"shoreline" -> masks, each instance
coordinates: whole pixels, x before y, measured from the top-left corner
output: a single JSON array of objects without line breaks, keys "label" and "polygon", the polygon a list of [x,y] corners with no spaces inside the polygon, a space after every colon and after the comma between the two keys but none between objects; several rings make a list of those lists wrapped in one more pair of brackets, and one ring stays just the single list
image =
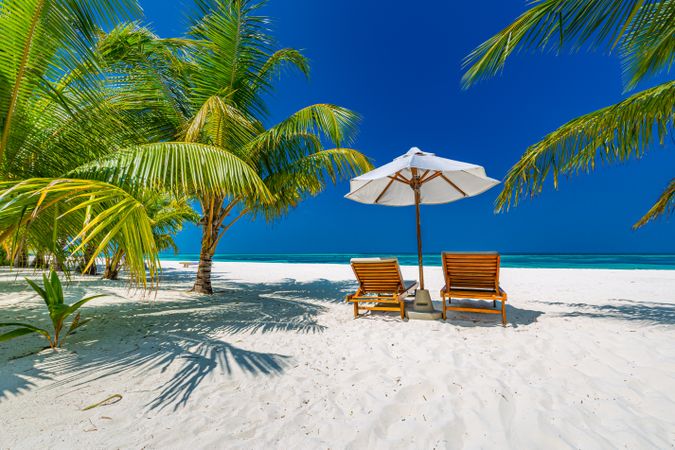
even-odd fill
[{"label": "shoreline", "polygon": [[[502,258],[501,265],[504,269],[562,269],[639,270],[675,270],[675,255],[671,254],[517,254],[501,254]],[[350,257],[396,257],[402,265],[417,265],[417,256],[410,254],[393,255],[389,254],[367,254],[363,253],[343,254],[318,253],[314,254],[228,254],[241,257],[226,258],[227,254],[218,254],[214,256],[213,262],[242,263],[272,263],[295,264],[349,264]],[[160,260],[164,262],[185,262],[198,263],[200,254],[186,254],[177,256],[171,256],[161,255]],[[430,254],[425,256],[425,267],[441,267],[440,255]],[[602,259],[606,257],[614,258],[627,257],[632,260],[596,261],[580,260],[574,257],[585,257],[587,256]],[[664,261],[644,261],[639,258],[664,258]],[[547,260],[541,258],[555,258]],[[332,260],[326,260],[321,258],[328,258]]]},{"label": "shoreline", "polygon": [[[582,268],[566,267],[507,267],[501,266],[500,271],[523,270],[555,270],[588,271],[616,271],[620,272],[633,271],[647,272],[651,271],[658,272],[666,272],[675,271],[675,268],[671,269],[649,268],[594,268],[586,267]],[[214,260],[212,265],[221,264],[241,264],[258,265],[262,264],[271,265],[288,265],[311,266],[315,265],[320,266],[327,266],[331,268],[340,267],[350,267],[348,263],[318,262],[307,263],[301,262],[251,261],[218,261]],[[197,264],[199,260],[172,260],[160,259],[162,267],[179,268],[178,265],[183,261]],[[429,265],[425,264],[424,269],[426,274],[426,270],[441,270],[441,265]],[[411,264],[399,264],[401,268],[414,268],[416,271],[419,266]]]}]

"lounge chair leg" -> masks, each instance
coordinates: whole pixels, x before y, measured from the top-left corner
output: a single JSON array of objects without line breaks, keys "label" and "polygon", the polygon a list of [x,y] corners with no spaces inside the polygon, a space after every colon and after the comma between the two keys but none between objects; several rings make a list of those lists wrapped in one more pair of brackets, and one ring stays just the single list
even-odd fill
[{"label": "lounge chair leg", "polygon": [[505,300],[503,300],[501,301],[502,305],[502,323],[504,327],[506,326],[507,322],[506,317],[505,304]]},{"label": "lounge chair leg", "polygon": [[493,300],[493,307],[497,308],[496,307],[496,300]]},{"label": "lounge chair leg", "polygon": [[406,302],[402,301],[400,303],[400,308],[401,320],[404,320],[405,318],[405,303]]},{"label": "lounge chair leg", "polygon": [[354,302],[354,319],[356,319],[357,318],[359,314],[358,307],[358,302]]},{"label": "lounge chair leg", "polygon": [[446,306],[445,297],[443,297],[442,300],[442,306],[443,304],[442,313],[442,318],[445,322],[446,318]]}]

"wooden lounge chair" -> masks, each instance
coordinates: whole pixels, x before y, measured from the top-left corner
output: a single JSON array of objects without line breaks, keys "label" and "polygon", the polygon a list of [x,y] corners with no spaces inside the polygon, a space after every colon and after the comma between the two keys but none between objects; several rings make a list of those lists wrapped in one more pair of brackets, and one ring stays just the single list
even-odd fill
[{"label": "wooden lounge chair", "polygon": [[360,258],[351,260],[351,265],[359,284],[358,290],[353,294],[347,296],[345,300],[354,304],[354,318],[359,317],[359,310],[399,311],[401,319],[405,319],[405,298],[411,294],[418,283],[414,282],[406,287],[403,280],[397,258],[382,259],[378,258]]},{"label": "wooden lounge chair", "polygon": [[[477,253],[459,252],[443,252],[442,257],[442,263],[445,285],[440,293],[443,305],[442,316],[445,321],[447,310],[496,314],[502,314],[502,325],[506,325],[506,317],[505,304],[508,296],[499,285],[500,254],[493,252],[481,252]],[[497,299],[501,302],[501,310],[479,307],[454,306],[451,302],[452,298],[457,298],[491,300],[495,309]]]}]

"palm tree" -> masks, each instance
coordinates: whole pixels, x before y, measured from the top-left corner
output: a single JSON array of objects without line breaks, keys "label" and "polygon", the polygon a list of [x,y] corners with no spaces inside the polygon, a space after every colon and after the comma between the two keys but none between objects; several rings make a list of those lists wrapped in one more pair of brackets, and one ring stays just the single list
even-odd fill
[{"label": "palm tree", "polygon": [[[151,280],[156,280],[158,244],[146,202],[149,191],[196,199],[202,207],[202,252],[195,291],[212,293],[210,278],[211,259],[222,234],[245,214],[263,215],[270,220],[279,216],[307,196],[319,193],[327,182],[371,167],[364,155],[338,146],[352,138],[357,116],[344,108],[325,104],[306,107],[275,126],[265,127],[265,96],[271,92],[271,82],[285,63],[307,71],[306,60],[294,49],[274,50],[266,29],[267,19],[253,14],[260,5],[243,0],[200,2],[203,18],[196,22],[188,39],[160,39],[135,23],[119,25],[106,35],[96,28],[90,40],[76,43],[81,51],[68,67],[48,67],[38,78],[45,81],[52,72],[56,82],[39,84],[27,94],[24,110],[31,118],[15,146],[15,155],[6,159],[0,189],[0,241],[26,242],[60,256],[85,253],[90,267],[98,254],[123,255],[132,280],[145,285],[147,268]],[[334,142],[339,148],[324,150],[323,140]]]},{"label": "palm tree", "polygon": [[[87,218],[114,208],[127,220],[115,228],[105,215],[89,222],[89,230],[115,231],[100,243],[116,238],[122,246],[138,245],[143,251],[151,251],[154,244],[148,240],[149,222],[133,198],[123,191],[104,183],[49,179],[56,173],[62,175],[62,167],[92,156],[99,148],[114,148],[115,138],[134,129],[114,120],[119,116],[105,114],[108,97],[102,86],[95,49],[101,26],[110,26],[119,21],[136,16],[140,10],[135,0],[86,0],[75,2],[63,0],[5,0],[0,3],[0,39],[2,43],[0,54],[0,175],[3,201],[0,210],[0,241],[9,242],[13,256],[26,255],[29,248],[63,257],[63,253],[55,238],[63,232],[70,232],[78,252],[90,247],[95,240],[81,232],[86,226]],[[71,203],[59,212],[57,203],[67,198]],[[92,131],[97,126],[120,132]],[[139,236],[131,240],[134,228],[140,230]]]},{"label": "palm tree", "polygon": [[[495,75],[501,71],[507,58],[514,52],[526,48],[561,50],[565,48],[578,49],[585,45],[592,49],[607,48],[611,51],[618,50],[622,58],[626,80],[626,90],[633,90],[638,83],[658,73],[668,72],[675,58],[675,0],[538,0],[514,22],[475,49],[465,60],[466,73],[463,78],[464,87],[469,87],[480,79]],[[555,188],[560,176],[592,171],[598,159],[611,163],[641,157],[655,140],[662,144],[667,136],[672,134],[675,123],[675,81],[668,81],[636,93],[618,103],[572,120],[529,147],[521,158],[509,171],[497,203],[497,210],[506,210],[512,205],[517,205],[521,197],[532,197],[541,192],[545,179],[552,173]],[[675,177],[653,206],[633,227],[638,228],[660,215],[671,213],[675,208]]]},{"label": "palm tree", "polygon": [[[270,220],[279,217],[306,197],[320,193],[327,183],[371,168],[369,161],[360,152],[339,146],[353,139],[357,118],[356,114],[344,108],[328,104],[318,104],[305,107],[273,126],[265,126],[267,111],[266,98],[273,90],[272,82],[286,64],[308,74],[308,63],[299,51],[287,48],[274,50],[273,40],[267,30],[269,19],[254,14],[263,4],[242,0],[216,0],[201,3],[203,16],[191,27],[189,41],[184,39],[181,87],[175,91],[164,90],[166,103],[188,105],[174,141],[146,145],[102,159],[78,174],[95,178],[103,166],[109,170],[106,180],[117,185],[122,180],[132,180],[146,187],[159,183],[167,187],[181,179],[176,186],[199,202],[202,214],[199,224],[203,229],[199,265],[193,292],[212,294],[211,275],[212,259],[221,238],[239,219],[247,215],[261,215]],[[243,163],[254,172],[257,182],[242,190],[234,186],[205,186],[194,183],[219,164],[228,164],[232,162]],[[338,148],[324,149],[323,141],[333,142]],[[225,167],[231,174],[240,169]]]},{"label": "palm tree", "polygon": [[[218,0],[210,2],[203,18],[194,25],[190,33],[193,38],[202,43],[193,54],[196,70],[192,73],[189,97],[196,110],[181,138],[185,142],[202,143],[236,155],[255,169],[272,195],[271,199],[262,202],[258,196],[240,195],[219,196],[207,193],[198,195],[203,216],[200,222],[203,231],[199,267],[193,291],[212,294],[210,273],[213,255],[222,236],[238,220],[246,214],[261,214],[270,220],[286,212],[308,195],[314,195],[323,190],[326,181],[347,177],[371,167],[367,159],[357,151],[340,147],[343,143],[349,143],[354,134],[357,116],[347,109],[329,104],[318,104],[305,107],[272,127],[264,126],[267,109],[264,98],[273,91],[272,81],[284,64],[288,64],[306,74],[310,71],[307,62],[299,51],[287,48],[274,50],[274,43],[267,30],[268,18],[254,14],[263,4],[243,0],[227,1]],[[339,148],[323,149],[322,137],[334,144]]]},{"label": "palm tree", "polygon": [[[116,153],[127,147],[170,138],[178,123],[180,105],[168,105],[158,93],[173,89],[170,76],[181,71],[166,53],[157,52],[157,58],[165,58],[167,71],[156,70],[152,79],[137,65],[124,65],[132,52],[119,50],[137,48],[139,42],[124,40],[135,36],[129,28],[122,27],[109,34],[101,33],[101,27],[111,27],[121,20],[134,17],[140,10],[135,0],[91,0],[74,2],[65,0],[18,0],[0,2],[0,38],[4,41],[0,57],[0,241],[10,249],[12,257],[26,254],[28,249],[51,254],[55,266],[62,266],[69,256],[83,255],[88,259],[86,270],[94,264],[96,256],[123,249],[131,280],[145,286],[147,279],[156,280],[159,266],[152,222],[142,201],[147,190],[159,190],[162,186],[146,186],[127,179],[115,185],[100,177],[78,177],[76,172],[104,156]],[[230,158],[206,174],[191,178],[197,186],[216,191],[247,192],[254,185],[264,188],[255,171],[243,162]],[[187,175],[165,184],[176,191]],[[175,42],[165,42],[165,48],[180,46]],[[131,88],[142,87],[137,93]]]}]

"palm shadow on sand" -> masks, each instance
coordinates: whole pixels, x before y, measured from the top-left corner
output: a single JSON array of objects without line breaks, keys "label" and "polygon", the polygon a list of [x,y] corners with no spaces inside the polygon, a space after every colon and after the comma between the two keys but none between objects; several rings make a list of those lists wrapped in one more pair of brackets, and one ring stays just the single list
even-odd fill
[{"label": "palm shadow on sand", "polygon": [[[173,376],[157,389],[157,396],[147,404],[149,409],[177,408],[186,405],[193,393],[206,378],[213,374],[231,375],[235,369],[258,377],[281,375],[291,360],[288,355],[251,351],[227,342],[227,337],[239,333],[264,333],[275,331],[298,333],[321,333],[325,328],[318,323],[318,316],[328,309],[322,303],[342,301],[346,292],[353,287],[353,283],[322,280],[304,283],[288,280],[277,283],[254,284],[229,281],[226,274],[220,274],[213,284],[221,289],[212,296],[189,295],[173,300],[161,301],[146,300],[122,303],[102,301],[90,304],[84,315],[95,318],[84,330],[71,338],[68,351],[31,353],[31,348],[38,351],[44,344],[38,338],[29,338],[14,346],[0,346],[0,399],[31,389],[35,379],[55,380],[47,386],[69,385],[75,389],[91,381],[134,370],[140,378],[148,371],[166,371],[170,365],[180,364]],[[165,269],[164,279],[155,295],[160,300],[167,290],[175,289],[187,292],[194,274]],[[84,280],[66,290],[73,299],[85,293],[87,284],[97,282]],[[15,319],[23,319],[44,313],[35,308],[25,309]]]},{"label": "palm shadow on sand", "polygon": [[643,322],[650,325],[675,325],[675,306],[673,303],[661,302],[649,302],[625,299],[609,299],[607,304],[568,303],[560,302],[546,302],[547,304],[558,306],[567,307],[568,311],[560,313],[559,316],[564,317],[578,317],[601,318]]}]

